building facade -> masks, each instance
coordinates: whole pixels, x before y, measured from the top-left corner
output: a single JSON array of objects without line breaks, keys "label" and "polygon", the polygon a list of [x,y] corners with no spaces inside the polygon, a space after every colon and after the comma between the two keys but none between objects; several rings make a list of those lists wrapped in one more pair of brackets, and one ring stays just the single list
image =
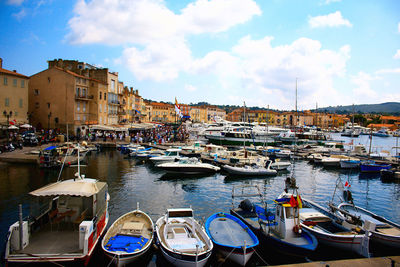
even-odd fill
[{"label": "building facade", "polygon": [[3,61],[0,57],[0,111],[2,114],[1,116],[0,114],[1,120],[0,124],[8,126],[7,127],[11,124],[23,124],[28,123],[31,116],[28,112],[28,99],[29,77],[19,73],[15,70],[11,71],[3,68]]}]

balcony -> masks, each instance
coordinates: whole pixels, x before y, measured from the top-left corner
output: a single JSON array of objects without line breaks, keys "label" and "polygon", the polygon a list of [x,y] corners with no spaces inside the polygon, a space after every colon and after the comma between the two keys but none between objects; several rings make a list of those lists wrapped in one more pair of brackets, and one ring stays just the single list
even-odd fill
[{"label": "balcony", "polygon": [[75,99],[78,100],[82,100],[86,101],[93,100],[94,98],[94,96],[92,95],[75,95]]}]

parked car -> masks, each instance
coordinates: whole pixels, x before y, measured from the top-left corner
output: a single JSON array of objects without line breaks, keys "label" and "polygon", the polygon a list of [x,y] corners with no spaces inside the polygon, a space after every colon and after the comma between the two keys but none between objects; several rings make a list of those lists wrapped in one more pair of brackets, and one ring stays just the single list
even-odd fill
[{"label": "parked car", "polygon": [[38,144],[38,140],[35,134],[33,133],[27,133],[22,136],[23,145],[26,146],[36,146]]}]

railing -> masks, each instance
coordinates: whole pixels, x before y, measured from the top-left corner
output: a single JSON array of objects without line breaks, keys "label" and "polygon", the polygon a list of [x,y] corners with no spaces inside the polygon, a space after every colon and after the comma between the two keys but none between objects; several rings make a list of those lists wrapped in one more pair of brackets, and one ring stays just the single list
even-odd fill
[{"label": "railing", "polygon": [[92,95],[75,95],[75,99],[82,100],[90,100],[94,99],[94,96]]}]

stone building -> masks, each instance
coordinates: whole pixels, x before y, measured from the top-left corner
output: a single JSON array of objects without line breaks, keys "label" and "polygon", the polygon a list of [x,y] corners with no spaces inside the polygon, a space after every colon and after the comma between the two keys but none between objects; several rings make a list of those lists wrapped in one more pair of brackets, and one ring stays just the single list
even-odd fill
[{"label": "stone building", "polygon": [[3,68],[3,61],[0,57],[0,111],[2,114],[0,115],[1,121],[0,119],[0,124],[9,126],[10,122],[16,124],[24,124],[28,122],[31,116],[28,112],[28,97],[29,77],[19,73],[15,70],[8,70]]}]

